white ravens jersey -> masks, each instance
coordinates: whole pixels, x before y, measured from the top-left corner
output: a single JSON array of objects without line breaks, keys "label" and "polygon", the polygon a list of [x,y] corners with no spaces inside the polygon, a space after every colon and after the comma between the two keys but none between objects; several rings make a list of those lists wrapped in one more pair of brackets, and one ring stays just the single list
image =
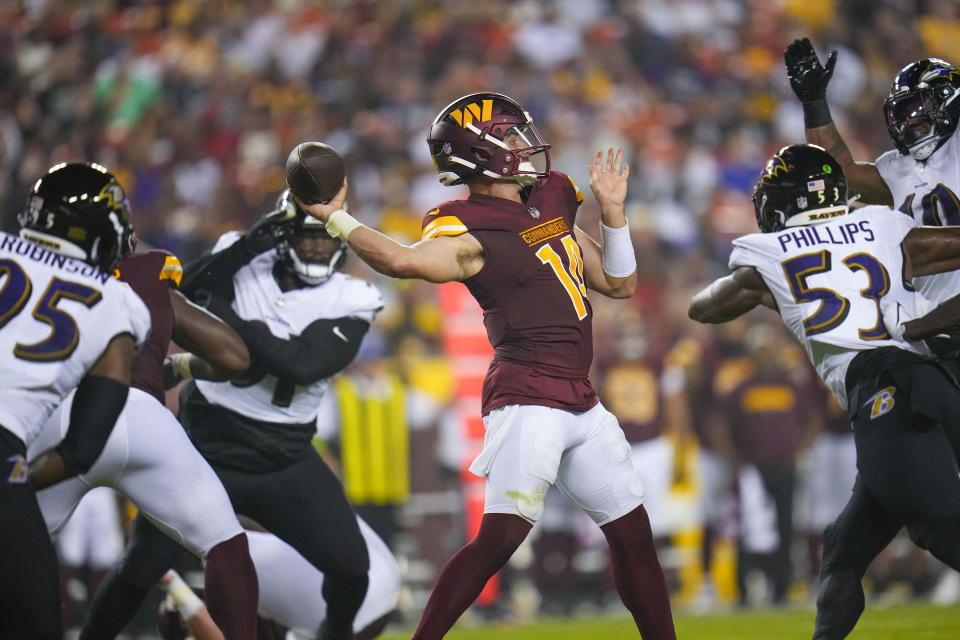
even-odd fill
[{"label": "white ravens jersey", "polygon": [[36,437],[51,412],[80,381],[97,360],[114,336],[129,333],[140,346],[150,330],[150,316],[147,307],[128,285],[81,261],[54,253],[28,240],[0,232],[0,385],[0,425],[15,434],[27,445]]},{"label": "white ravens jersey", "polygon": [[[383,304],[381,293],[368,282],[337,272],[325,282],[317,286],[282,291],[272,272],[277,258],[276,251],[267,251],[257,256],[235,274],[233,280],[235,295],[232,307],[240,318],[265,324],[274,336],[283,339],[296,338],[315,320],[351,317],[371,323]],[[250,386],[239,386],[233,382],[196,381],[197,387],[209,401],[254,419],[270,422],[289,423],[305,423],[315,420],[322,397],[329,386],[329,378],[307,385],[296,385],[268,373]],[[229,232],[220,237],[213,252],[223,250],[242,236],[236,232]]]},{"label": "white ravens jersey", "polygon": [[[877,169],[893,195],[894,208],[911,217],[917,225],[934,226],[960,226],[960,136],[956,132],[923,163],[895,150],[887,151],[876,160]],[[913,283],[933,307],[960,293],[960,270],[916,278]]]},{"label": "white ravens jersey", "polygon": [[747,266],[757,269],[775,298],[782,320],[803,346],[822,379],[831,389],[843,408],[847,405],[844,379],[848,365],[858,351],[892,345],[918,354],[918,349],[906,342],[894,340],[887,332],[880,309],[881,298],[898,302],[911,314],[915,313],[916,294],[906,289],[902,280],[903,264],[900,242],[914,225],[906,216],[895,215],[886,207],[864,207],[820,224],[791,227],[775,233],[756,233],[736,239],[729,263],[731,269]]}]

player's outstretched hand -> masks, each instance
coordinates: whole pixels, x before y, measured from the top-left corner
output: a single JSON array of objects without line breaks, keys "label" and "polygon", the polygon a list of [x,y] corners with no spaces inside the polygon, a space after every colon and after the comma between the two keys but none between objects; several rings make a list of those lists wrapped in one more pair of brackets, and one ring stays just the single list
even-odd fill
[{"label": "player's outstretched hand", "polygon": [[598,150],[593,163],[588,168],[590,175],[590,187],[601,209],[601,214],[616,213],[622,213],[627,191],[627,185],[629,173],[629,165],[623,162],[623,148],[616,149],[608,148],[605,162],[603,150]]},{"label": "player's outstretched hand", "polygon": [[280,240],[288,231],[284,223],[292,221],[296,215],[296,208],[293,202],[287,199],[282,207],[266,214],[244,235],[243,242],[250,253],[257,255],[271,249],[275,248]]},{"label": "player's outstretched hand", "polygon": [[837,50],[832,51],[824,66],[820,61],[809,39],[805,37],[793,41],[785,50],[784,57],[787,73],[792,89],[802,103],[825,98],[826,90],[833,73],[837,57]]},{"label": "player's outstretched hand", "polygon": [[320,203],[308,204],[304,202],[295,194],[293,194],[298,206],[305,212],[313,217],[326,223],[333,212],[343,208],[348,188],[348,181],[345,177],[343,183],[337,194],[327,203]]}]

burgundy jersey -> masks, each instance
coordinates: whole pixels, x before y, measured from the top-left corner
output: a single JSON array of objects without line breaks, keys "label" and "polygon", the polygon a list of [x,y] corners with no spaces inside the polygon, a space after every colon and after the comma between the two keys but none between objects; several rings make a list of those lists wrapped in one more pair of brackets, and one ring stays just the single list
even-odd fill
[{"label": "burgundy jersey", "polygon": [[143,301],[149,310],[151,317],[151,332],[132,363],[131,376],[131,386],[138,388],[156,397],[162,403],[166,400],[162,375],[162,366],[172,336],[174,317],[168,289],[179,286],[182,274],[180,262],[176,257],[165,251],[154,250],[146,252],[130,254],[120,262],[116,276],[121,280],[127,282]]},{"label": "burgundy jersey", "polygon": [[797,452],[812,409],[817,403],[816,393],[811,387],[798,383],[791,372],[754,372],[740,382],[721,402],[721,410],[726,418],[732,433],[734,445],[738,453],[746,462],[756,464],[780,464],[792,461]]},{"label": "burgundy jersey", "polygon": [[659,437],[663,431],[662,418],[662,399],[660,385],[660,372],[647,362],[638,360],[623,360],[613,364],[603,372],[601,389],[606,407],[617,417],[627,439],[632,444],[640,443]]},{"label": "burgundy jersey", "polygon": [[597,404],[597,397],[587,378],[593,356],[592,313],[584,280],[582,255],[573,231],[576,212],[584,196],[565,174],[553,171],[548,177],[538,180],[524,203],[473,193],[468,199],[446,202],[423,217],[422,239],[471,233],[483,247],[485,263],[480,272],[463,282],[484,311],[484,325],[495,354],[483,384],[482,413],[511,404],[532,404],[582,412]]}]

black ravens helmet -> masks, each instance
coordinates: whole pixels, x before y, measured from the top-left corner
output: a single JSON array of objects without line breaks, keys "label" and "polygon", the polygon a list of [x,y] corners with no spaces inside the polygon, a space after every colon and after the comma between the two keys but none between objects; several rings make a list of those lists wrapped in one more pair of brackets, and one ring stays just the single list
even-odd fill
[{"label": "black ravens helmet", "polygon": [[123,255],[133,250],[135,238],[125,191],[112,174],[96,163],[62,163],[54,166],[36,182],[27,200],[25,210],[17,217],[21,227],[20,236],[57,253],[77,258],[106,272],[112,271]]},{"label": "black ravens helmet", "polygon": [[884,112],[890,135],[901,154],[908,155],[919,161],[924,161],[948,139],[956,129],[960,110],[960,71],[950,63],[937,58],[929,58],[910,63],[901,70],[892,83],[889,95],[884,102]]},{"label": "black ravens helmet", "polygon": [[847,186],[842,168],[823,148],[809,143],[785,147],[767,161],[762,174],[754,190],[753,199],[758,226],[762,232],[776,232],[786,227],[812,223],[845,214],[847,210]]},{"label": "black ravens helmet", "polygon": [[[277,210],[293,207],[297,213],[289,220],[282,223],[283,229],[276,247],[279,262],[305,284],[314,286],[324,283],[338,270],[343,266],[347,256],[347,246],[345,242],[329,235],[323,222],[307,214],[297,206],[290,194],[290,190],[286,189],[281,194],[277,203]],[[294,246],[295,238],[304,234],[324,236],[329,239],[332,251],[327,259],[312,259],[308,256],[301,256]]]}]

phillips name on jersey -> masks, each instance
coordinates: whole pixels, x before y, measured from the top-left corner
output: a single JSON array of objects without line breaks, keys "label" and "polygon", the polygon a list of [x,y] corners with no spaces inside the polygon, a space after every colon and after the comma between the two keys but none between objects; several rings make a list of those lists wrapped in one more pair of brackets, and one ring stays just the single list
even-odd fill
[{"label": "phillips name on jersey", "polygon": [[880,205],[852,210],[845,215],[818,224],[789,227],[778,232],[750,234],[734,240],[728,267],[753,267],[760,273],[775,299],[783,321],[804,348],[815,367],[844,408],[847,404],[844,380],[847,367],[859,350],[893,346],[916,353],[921,351],[909,343],[892,338],[884,325],[880,305],[881,298],[890,303],[898,303],[914,318],[919,297],[902,280],[903,260],[900,243],[914,225],[911,219]]}]

